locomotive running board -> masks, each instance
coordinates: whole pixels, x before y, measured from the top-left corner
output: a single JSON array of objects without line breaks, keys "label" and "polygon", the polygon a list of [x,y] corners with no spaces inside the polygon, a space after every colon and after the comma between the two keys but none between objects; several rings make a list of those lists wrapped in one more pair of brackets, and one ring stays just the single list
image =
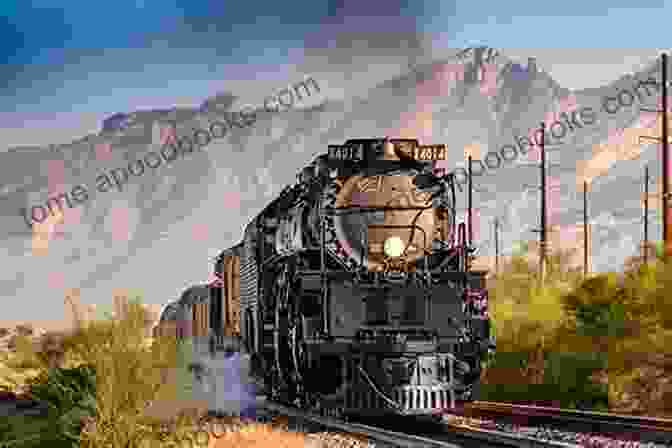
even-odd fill
[{"label": "locomotive running board", "polygon": [[433,273],[432,276],[433,278],[437,278],[441,280],[456,281],[463,281],[470,277],[478,278],[476,277],[478,276],[471,272],[455,271],[445,271],[447,272]]}]

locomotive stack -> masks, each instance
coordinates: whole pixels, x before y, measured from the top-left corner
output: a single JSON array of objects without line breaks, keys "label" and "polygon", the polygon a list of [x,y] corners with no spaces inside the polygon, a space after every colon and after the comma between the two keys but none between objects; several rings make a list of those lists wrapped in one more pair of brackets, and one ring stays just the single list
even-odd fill
[{"label": "locomotive stack", "polygon": [[375,414],[432,415],[474,398],[483,362],[494,347],[488,314],[484,272],[469,271],[468,259],[474,250],[465,236],[464,223],[456,223],[454,182],[452,176],[441,176],[435,168],[436,160],[446,158],[446,145],[420,145],[416,139],[350,139],[343,145],[333,145],[298,174],[297,179],[247,225],[242,242],[222,252],[215,264],[216,283],[189,288],[179,300],[167,306],[157,329],[183,338],[190,337],[207,344],[212,352],[238,340],[251,356],[255,375],[260,378],[270,399],[331,414]]}]

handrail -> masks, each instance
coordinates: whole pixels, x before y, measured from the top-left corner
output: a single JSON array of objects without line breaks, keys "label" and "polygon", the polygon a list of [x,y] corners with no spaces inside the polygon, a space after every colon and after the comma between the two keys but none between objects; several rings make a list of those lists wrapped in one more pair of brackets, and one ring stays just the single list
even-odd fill
[{"label": "handrail", "polygon": [[326,209],[323,211],[328,215],[343,215],[360,213],[365,212],[376,212],[389,210],[392,211],[411,211],[428,210],[436,207],[432,205],[428,206],[420,207],[391,207],[387,206],[375,207],[351,206],[347,207],[340,207],[336,208]]}]

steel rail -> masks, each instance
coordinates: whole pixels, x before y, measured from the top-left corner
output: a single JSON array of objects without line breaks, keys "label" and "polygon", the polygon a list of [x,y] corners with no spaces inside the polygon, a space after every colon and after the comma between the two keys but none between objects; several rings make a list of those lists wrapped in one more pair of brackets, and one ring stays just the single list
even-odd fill
[{"label": "steel rail", "polygon": [[587,432],[625,436],[629,439],[652,442],[672,443],[672,419],[643,416],[635,416],[612,413],[548,407],[494,402],[476,401],[464,407],[462,415],[475,418],[486,417],[501,419],[509,418],[519,424],[526,424],[532,426],[542,424],[562,427],[579,432]]},{"label": "steel rail", "polygon": [[436,435],[432,434],[432,438],[404,432],[398,432],[359,423],[347,422],[331,417],[320,416],[273,402],[265,401],[260,406],[274,412],[295,418],[306,420],[325,428],[362,436],[375,443],[381,443],[385,446],[404,448],[439,448],[490,447],[538,448],[542,447],[567,448],[577,448],[579,445],[550,441],[498,431],[486,430],[464,426],[458,427],[447,426],[444,431]]}]

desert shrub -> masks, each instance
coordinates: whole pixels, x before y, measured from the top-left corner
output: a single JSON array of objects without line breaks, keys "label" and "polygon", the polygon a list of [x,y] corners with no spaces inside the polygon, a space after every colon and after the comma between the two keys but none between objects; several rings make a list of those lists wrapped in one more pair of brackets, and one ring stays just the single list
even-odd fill
[{"label": "desert shrub", "polygon": [[19,354],[7,363],[11,368],[21,369],[42,369],[45,365],[37,352],[33,349],[33,342],[30,337],[21,335],[16,335],[16,339],[14,341],[14,346],[15,352]]},{"label": "desert shrub", "polygon": [[16,351],[17,347],[17,341],[20,336],[16,334],[10,336],[7,342],[7,349],[11,351]]},{"label": "desert shrub", "polygon": [[34,331],[34,329],[32,325],[28,324],[20,324],[15,327],[17,334],[24,336],[29,336],[33,335]]},{"label": "desert shrub", "polygon": [[[40,373],[42,365],[36,358],[28,358],[16,355],[16,353],[7,351],[5,352],[0,352],[0,391],[11,392],[19,392],[21,388],[26,382]],[[19,343],[20,348],[23,344]]]},{"label": "desert shrub", "polygon": [[95,390],[96,372],[89,366],[82,366],[72,369],[50,369],[33,380],[30,386],[30,394],[32,398],[49,407],[46,415],[41,417],[16,417],[7,422],[3,432],[3,437],[6,442],[27,448],[47,446],[68,447],[75,447],[79,445],[82,422],[85,417],[93,417],[96,411]]},{"label": "desert shrub", "polygon": [[548,354],[545,361],[545,379],[544,384],[549,385],[549,389],[553,391],[554,397],[562,407],[601,410],[608,410],[608,391],[606,386],[593,381],[594,375],[606,366],[607,359],[602,353],[573,352],[554,352]]},{"label": "desert shrub", "polygon": [[583,353],[559,352],[549,348],[548,350],[509,352],[497,352],[484,378],[484,382],[481,386],[479,399],[484,400],[513,402],[587,409],[606,409],[608,402],[608,391],[606,386],[594,381],[593,376],[605,366],[606,361],[597,354]]},{"label": "desert shrub", "polygon": [[78,356],[92,361],[98,374],[97,411],[95,430],[87,431],[83,441],[84,446],[124,446],[136,443],[149,432],[153,431],[154,425],[145,419],[143,412],[147,404],[153,400],[175,397],[179,392],[175,384],[164,383],[166,369],[179,369],[180,356],[187,350],[172,338],[159,338],[152,346],[147,346],[144,334],[145,322],[145,313],[139,301],[130,301],[122,320],[98,322],[74,337],[69,349]]},{"label": "desert shrub", "polygon": [[67,353],[67,345],[72,335],[64,332],[58,332],[50,331],[37,338],[16,334],[13,343],[14,352],[9,356],[5,356],[4,364],[18,372],[24,372],[37,370],[37,373],[43,373],[50,368],[61,367],[75,367],[84,361],[80,359],[74,359],[71,354]]},{"label": "desert shrub", "polygon": [[[69,406],[67,400],[75,399],[76,394],[60,389],[64,397],[54,391],[59,378],[64,381],[70,377],[67,369],[86,368],[95,373],[95,403],[87,398],[85,409],[93,411],[93,420],[80,435],[67,422],[90,415],[76,411],[64,411],[65,419],[58,420],[60,427],[50,419],[35,417],[21,418],[20,425],[30,432],[37,442],[46,443],[42,432],[60,434],[66,431],[68,435],[78,437],[82,446],[94,447],[107,446],[136,446],[140,439],[158,431],[161,423],[147,419],[143,411],[148,403],[156,400],[189,397],[191,378],[188,369],[192,347],[168,336],[156,338],[149,345],[145,333],[147,316],[139,298],[131,298],[121,318],[94,321],[66,333],[50,334],[34,344],[17,337],[17,354],[8,362],[15,372],[33,370],[32,376],[22,377],[24,382],[60,409]],[[193,417],[187,416],[180,419],[173,427],[178,428],[193,422]],[[166,371],[177,373],[175,381],[166,381]],[[71,443],[69,437],[60,437],[58,443]],[[58,446],[56,439],[49,439],[47,446]],[[54,368],[54,356],[60,365]]]},{"label": "desert shrub", "polygon": [[564,297],[565,305],[569,315],[574,323],[577,334],[588,336],[594,336],[609,337],[623,335],[625,331],[626,309],[627,296],[619,285],[616,274],[611,273],[606,275],[601,275],[588,279],[579,286],[579,288]]},{"label": "desert shrub", "polygon": [[[490,308],[497,341],[497,350],[482,379],[481,399],[599,408],[604,406],[607,394],[604,386],[590,380],[604,365],[604,359],[594,359],[590,344],[577,340],[575,344],[567,344],[568,329],[571,325],[564,296],[582,283],[582,271],[571,268],[569,262],[570,251],[551,254],[548,259],[545,285],[539,285],[537,267],[530,264],[524,254],[515,256],[505,264],[490,289],[491,304]],[[583,342],[584,350],[575,350],[579,342]]]},{"label": "desert shrub", "polygon": [[55,441],[51,435],[58,430],[53,419],[34,416],[21,416],[9,415],[0,420],[0,443],[4,446],[11,446],[36,448],[44,445],[46,435],[48,446],[65,447],[69,447],[73,446],[64,440]]},{"label": "desert shrub", "polygon": [[601,375],[601,381],[608,389],[610,409],[663,416],[672,414],[672,385],[669,380],[672,369],[672,306],[667,292],[672,285],[672,266],[659,259],[646,264],[634,264],[621,275],[613,273],[599,275],[584,282],[574,291],[564,297],[568,318],[565,342],[567,346],[591,346],[593,351],[605,353],[607,361]]},{"label": "desert shrub", "polygon": [[542,349],[549,346],[556,337],[566,318],[562,296],[569,287],[578,282],[577,274],[563,270],[563,266],[565,254],[559,253],[549,260],[547,280],[543,286],[538,285],[538,274],[523,256],[515,256],[509,261],[490,289],[491,311],[498,349],[507,352],[514,352],[524,349],[531,352],[541,344]]}]

